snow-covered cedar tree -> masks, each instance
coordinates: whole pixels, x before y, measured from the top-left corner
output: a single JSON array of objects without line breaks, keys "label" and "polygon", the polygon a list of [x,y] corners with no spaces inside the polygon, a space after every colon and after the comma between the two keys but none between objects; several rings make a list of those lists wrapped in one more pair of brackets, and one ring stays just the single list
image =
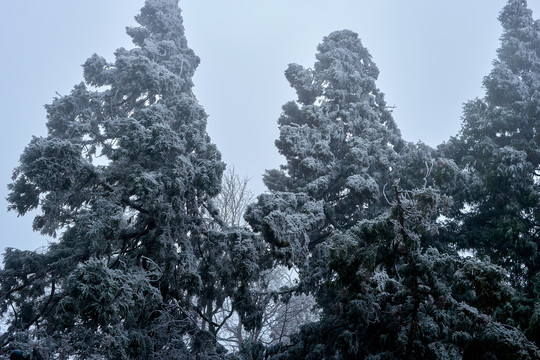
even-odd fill
[{"label": "snow-covered cedar tree", "polygon": [[407,143],[403,140],[382,94],[376,86],[379,70],[356,33],[348,30],[332,32],[319,44],[314,67],[307,69],[297,64],[290,64],[284,75],[297,93],[297,99],[284,105],[278,122],[280,133],[275,145],[287,161],[281,168],[267,171],[263,179],[270,192],[259,196],[257,203],[248,210],[247,219],[254,229],[261,232],[284,262],[302,262],[306,255],[326,239],[336,230],[345,230],[355,225],[358,220],[373,218],[385,211],[388,207],[384,194],[385,187],[401,176],[404,187],[413,188],[440,183],[459,172],[452,161],[440,159],[427,145]]},{"label": "snow-covered cedar tree", "polygon": [[42,210],[32,223],[35,230],[58,238],[41,253],[8,249],[4,255],[4,268],[0,273],[0,312],[9,319],[9,328],[0,338],[3,349],[30,345],[60,357],[123,359],[182,358],[210,358],[223,350],[215,341],[216,324],[207,313],[209,302],[215,309],[224,298],[234,298],[236,307],[241,316],[251,315],[248,283],[256,280],[259,250],[250,232],[239,230],[223,232],[214,223],[217,212],[210,201],[219,193],[224,166],[220,154],[205,131],[207,116],[192,92],[192,78],[200,60],[187,45],[178,0],[147,0],[136,19],[139,26],[126,29],[135,46],[132,50],[117,49],[113,63],[95,54],[84,63],[84,81],[74,87],[70,94],[56,98],[46,107],[48,136],[33,138],[22,154],[9,188],[9,209],[23,215],[34,209]]},{"label": "snow-covered cedar tree", "polygon": [[287,80],[296,91],[298,99],[284,104],[282,114],[278,121],[280,133],[276,146],[287,162],[278,170],[268,170],[263,179],[271,193],[260,195],[257,203],[248,210],[247,219],[256,231],[260,231],[285,262],[301,262],[314,247],[327,239],[334,230],[349,228],[360,219],[369,218],[381,213],[386,204],[383,194],[384,184],[393,180],[392,170],[403,142],[382,94],[374,84],[379,72],[368,51],[363,46],[356,33],[348,30],[332,32],[318,47],[314,69],[308,69],[292,63],[285,72]]},{"label": "snow-covered cedar tree", "polygon": [[[255,231],[261,232],[279,262],[299,268],[299,283],[294,290],[313,294],[321,314],[320,320],[305,325],[285,343],[279,343],[267,349],[267,355],[274,359],[324,358],[345,359],[457,359],[481,352],[491,346],[507,353],[520,349],[520,359],[535,359],[539,351],[517,328],[495,322],[496,312],[508,306],[513,293],[507,282],[507,271],[493,263],[461,258],[455,250],[450,251],[438,234],[444,220],[452,217],[451,199],[440,192],[461,188],[469,178],[468,174],[461,171],[453,160],[441,157],[441,153],[421,144],[412,145],[403,141],[384,103],[383,96],[374,85],[378,72],[367,51],[352,31],[338,31],[323,39],[314,69],[305,69],[298,65],[290,65],[285,75],[297,92],[298,100],[285,105],[279,121],[281,135],[275,144],[288,161],[281,169],[268,171],[264,180],[270,192],[259,196],[256,203],[249,207],[246,218]],[[399,183],[413,190],[398,190]],[[512,346],[508,339],[519,340]]]},{"label": "snow-covered cedar tree", "polygon": [[300,359],[428,359],[444,360],[483,359],[495,352],[493,359],[537,359],[540,355],[539,349],[516,328],[493,321],[493,310],[507,303],[513,292],[506,282],[506,272],[499,266],[440,252],[435,248],[422,245],[421,238],[428,234],[437,232],[440,225],[435,220],[450,203],[450,199],[431,188],[402,192],[396,186],[392,210],[374,219],[362,220],[346,231],[334,234],[328,242],[318,247],[322,254],[318,259],[328,265],[312,275],[312,283],[316,284],[316,298],[322,312],[320,320],[303,326],[301,331],[291,336],[290,344],[279,344],[268,349],[271,360]]},{"label": "snow-covered cedar tree", "polygon": [[306,69],[296,64],[290,64],[285,74],[290,84],[297,92],[298,100],[287,103],[279,120],[280,137],[276,142],[277,149],[286,159],[286,164],[278,171],[268,171],[265,177],[265,183],[271,191],[303,192],[316,199],[324,200],[325,205],[332,208],[326,216],[328,221],[340,228],[349,226],[358,220],[379,212],[380,203],[384,203],[382,196],[382,187],[391,177],[392,165],[397,157],[396,150],[402,143],[399,131],[384,100],[384,96],[377,88],[375,83],[379,72],[368,51],[363,47],[356,33],[345,30],[332,33],[318,46],[317,60],[313,69]]},{"label": "snow-covered cedar tree", "polygon": [[540,326],[538,315],[530,316],[534,308],[539,309],[538,279],[537,275],[540,270],[539,246],[540,202],[539,182],[540,164],[540,21],[533,18],[525,0],[509,0],[499,16],[503,29],[500,46],[491,71],[483,80],[485,97],[468,101],[464,107],[462,128],[459,134],[441,147],[468,174],[469,183],[453,196],[462,203],[460,215],[456,217],[458,227],[454,241],[465,249],[471,249],[480,257],[486,257],[510,271],[510,282],[518,291],[517,298],[522,300],[502,312],[509,316],[524,329],[529,328],[529,332],[540,345]]}]

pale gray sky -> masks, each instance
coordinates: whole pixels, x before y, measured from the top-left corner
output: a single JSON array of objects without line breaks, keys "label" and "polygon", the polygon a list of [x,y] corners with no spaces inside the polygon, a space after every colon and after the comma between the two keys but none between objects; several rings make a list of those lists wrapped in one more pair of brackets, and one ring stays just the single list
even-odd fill
[{"label": "pale gray sky", "polygon": [[[208,132],[221,151],[225,162],[236,167],[238,173],[253,177],[251,184],[256,194],[265,191],[260,178],[265,169],[278,167],[282,161],[273,144],[278,135],[277,122],[283,104],[295,97],[283,74],[288,63],[297,63],[309,67],[313,65],[317,44],[332,31],[346,28],[357,32],[380,69],[379,86],[389,105],[395,106],[394,117],[405,139],[435,146],[459,131],[462,103],[482,94],[481,80],[490,71],[501,32],[497,17],[506,0],[304,0],[180,0],[188,44],[202,59],[195,77],[195,93],[209,115]],[[77,0],[21,1],[1,0],[0,41],[2,49],[0,60],[0,192],[0,252],[6,247],[33,249],[46,244],[48,240],[31,231],[32,216],[18,218],[14,212],[6,212],[7,184],[23,150],[33,135],[46,136],[44,106],[57,94],[67,94],[82,78],[81,64],[95,52],[113,61],[114,49],[132,46],[124,28],[135,23],[133,17],[143,5],[143,0]],[[540,1],[528,1],[536,19],[540,11]]]}]

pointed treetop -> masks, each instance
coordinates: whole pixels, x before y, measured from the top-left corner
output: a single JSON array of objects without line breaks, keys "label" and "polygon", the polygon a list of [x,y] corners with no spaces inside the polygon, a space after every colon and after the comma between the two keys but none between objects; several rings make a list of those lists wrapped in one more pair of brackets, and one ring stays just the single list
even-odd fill
[{"label": "pointed treetop", "polygon": [[137,22],[142,26],[138,27],[128,27],[127,32],[132,37],[135,44],[142,47],[147,39],[171,40],[178,44],[181,48],[187,48],[187,44],[181,11],[178,5],[178,0],[147,0],[140,13],[135,18]]},{"label": "pointed treetop", "polygon": [[[528,7],[526,0],[510,0],[500,13],[499,19],[504,30],[501,39],[501,47],[497,50],[498,54],[498,60],[502,62],[506,62],[508,67],[514,72],[522,70],[528,72],[531,67],[538,70],[539,63],[534,59],[537,59],[540,47],[540,22],[533,19],[532,12]],[[524,46],[524,44],[530,44],[530,46]]]},{"label": "pointed treetop", "polygon": [[323,38],[323,42],[317,46],[319,52],[316,56],[317,61],[315,65],[315,70],[322,71],[331,68],[338,62],[344,66],[348,66],[352,69],[362,72],[364,75],[372,77],[375,81],[378,77],[379,71],[368,50],[363,46],[358,34],[350,30],[343,30],[339,31],[335,31]]},{"label": "pointed treetop", "polygon": [[379,71],[367,49],[363,46],[357,34],[349,30],[334,31],[329,35],[323,38],[323,42],[317,46],[316,62],[313,69],[307,69],[297,64],[290,64],[285,74],[292,87],[296,90],[299,100],[302,104],[307,105],[314,103],[317,97],[323,96],[327,99],[351,101],[361,99],[362,95],[370,94],[372,92],[378,92],[374,81],[378,78]]},{"label": "pointed treetop", "polygon": [[524,28],[531,25],[534,21],[532,17],[532,11],[528,8],[526,0],[509,0],[506,6],[504,7],[499,16],[499,20],[506,31],[511,29],[515,29]]}]

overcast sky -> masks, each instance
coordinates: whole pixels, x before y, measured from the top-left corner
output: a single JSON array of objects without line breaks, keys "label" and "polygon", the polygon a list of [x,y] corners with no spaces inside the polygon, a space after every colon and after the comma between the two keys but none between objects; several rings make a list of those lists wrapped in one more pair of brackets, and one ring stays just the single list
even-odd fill
[{"label": "overcast sky", "polygon": [[[298,63],[306,67],[313,66],[317,43],[334,30],[349,29],[358,33],[380,70],[378,86],[385,95],[405,139],[435,146],[459,132],[462,103],[484,94],[480,83],[490,70],[501,32],[497,17],[505,0],[264,0],[180,0],[188,44],[202,60],[194,79],[196,94],[209,115],[207,130],[222,153],[224,161],[243,175],[252,177],[251,185],[256,194],[265,190],[260,179],[265,169],[277,168],[282,160],[273,144],[278,135],[277,122],[283,104],[295,97],[283,74],[288,63]],[[6,211],[7,185],[21,153],[32,137],[46,135],[44,106],[59,94],[68,94],[74,84],[82,80],[81,64],[94,52],[112,61],[114,49],[132,46],[124,27],[136,25],[133,17],[143,5],[144,0],[29,0],[25,1],[1,0],[0,29],[1,56],[0,63],[0,251],[7,247],[34,249],[46,244],[48,240],[31,231],[32,215],[18,218],[15,213]],[[528,1],[536,19],[540,11],[540,1]]]}]

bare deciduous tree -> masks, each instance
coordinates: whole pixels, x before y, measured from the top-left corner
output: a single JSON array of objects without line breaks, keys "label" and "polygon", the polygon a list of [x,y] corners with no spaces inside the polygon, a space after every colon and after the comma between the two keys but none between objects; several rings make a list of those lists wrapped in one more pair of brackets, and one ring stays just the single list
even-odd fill
[{"label": "bare deciduous tree", "polygon": [[232,227],[238,227],[245,226],[246,222],[243,218],[245,211],[254,198],[254,193],[249,189],[248,184],[251,178],[245,177],[241,178],[236,172],[234,167],[229,167],[224,173],[222,179],[222,189],[220,194],[216,199],[216,205],[225,224]]},{"label": "bare deciduous tree", "polygon": [[[279,266],[272,269],[262,271],[257,282],[252,284],[252,294],[257,304],[257,308],[262,310],[262,326],[258,328],[247,331],[239,316],[234,312],[231,299],[225,299],[220,309],[215,308],[212,317],[214,322],[221,325],[217,334],[218,341],[226,347],[232,350],[239,350],[243,344],[250,342],[258,342],[268,345],[280,342],[288,343],[288,336],[298,330],[301,325],[314,320],[318,317],[312,310],[315,302],[312,297],[304,295],[295,295],[292,290],[282,290],[294,288],[297,277],[296,271]],[[244,219],[245,211],[254,198],[254,194],[249,188],[250,177],[242,177],[236,172],[234,167],[230,167],[223,173],[221,194],[215,199],[215,204],[225,225],[229,227],[243,227],[248,225]]]},{"label": "bare deciduous tree", "polygon": [[[232,316],[226,321],[218,334],[218,340],[227,348],[238,350],[246,343],[261,343],[265,345],[270,345],[278,343],[288,343],[290,335],[298,331],[301,325],[317,320],[319,316],[313,309],[315,305],[315,301],[313,297],[303,294],[294,294],[293,288],[296,284],[297,276],[295,271],[282,266],[279,266],[262,274],[258,282],[253,285],[254,289],[253,293],[258,299],[259,307],[263,309],[262,324],[260,328],[249,331],[243,329],[242,323],[238,316]],[[222,315],[225,316],[229,313],[224,309]]]}]

